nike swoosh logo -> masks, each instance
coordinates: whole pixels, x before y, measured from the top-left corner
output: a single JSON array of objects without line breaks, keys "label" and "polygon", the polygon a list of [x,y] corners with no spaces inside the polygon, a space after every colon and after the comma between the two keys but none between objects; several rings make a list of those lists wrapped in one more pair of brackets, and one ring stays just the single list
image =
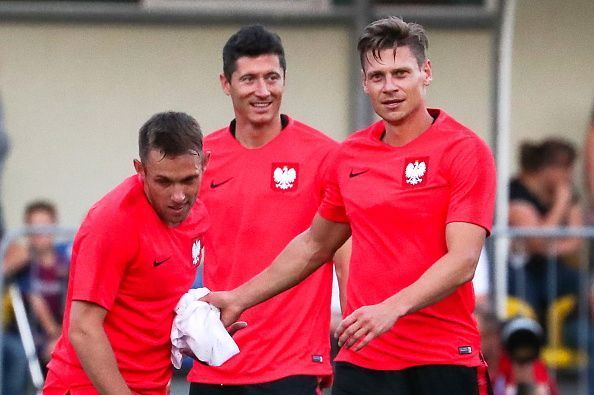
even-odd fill
[{"label": "nike swoosh logo", "polygon": [[153,266],[156,267],[157,267],[168,261],[171,257],[169,257],[163,260],[159,261],[157,261],[156,258],[153,262]]},{"label": "nike swoosh logo", "polygon": [[363,174],[369,171],[369,169],[361,170],[363,171],[354,172],[352,168],[349,174],[349,178],[352,178]]},{"label": "nike swoosh logo", "polygon": [[214,180],[211,181],[210,188],[213,189],[217,188],[225,184],[235,177],[231,177],[221,182],[217,183],[214,182]]}]

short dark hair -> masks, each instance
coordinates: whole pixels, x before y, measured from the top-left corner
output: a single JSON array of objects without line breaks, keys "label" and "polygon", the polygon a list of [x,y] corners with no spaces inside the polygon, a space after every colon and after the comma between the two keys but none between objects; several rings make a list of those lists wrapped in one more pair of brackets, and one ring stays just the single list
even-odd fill
[{"label": "short dark hair", "polygon": [[160,150],[163,156],[176,156],[188,153],[195,153],[199,155],[202,153],[203,144],[201,128],[196,120],[191,116],[182,112],[175,112],[170,111],[155,114],[139,129],[139,155],[142,162],[145,163],[150,150],[156,149]]},{"label": "short dark hair", "polygon": [[57,222],[57,210],[55,205],[51,202],[47,200],[43,200],[35,200],[27,204],[25,208],[24,215],[24,219],[25,223],[29,223],[32,215],[36,212],[45,212],[51,217],[52,221]]},{"label": "short dark hair", "polygon": [[254,57],[271,54],[278,56],[280,65],[284,74],[286,71],[286,63],[284,49],[280,37],[275,33],[268,30],[261,25],[257,24],[243,27],[229,38],[223,49],[223,73],[229,82],[233,73],[236,69],[238,59],[242,57]]},{"label": "short dark hair", "polygon": [[520,164],[523,171],[531,172],[540,170],[548,166],[561,166],[568,167],[574,164],[577,154],[576,150],[573,144],[565,140],[557,138],[548,138],[539,143],[527,142],[522,143],[520,149]]},{"label": "short dark hair", "polygon": [[360,57],[361,65],[364,70],[367,53],[371,51],[372,55],[375,59],[379,59],[379,53],[381,50],[393,48],[395,52],[397,48],[407,46],[414,55],[420,68],[426,59],[426,51],[428,47],[428,39],[424,29],[420,24],[404,22],[400,17],[390,16],[370,23],[364,30],[359,39],[357,47]]}]

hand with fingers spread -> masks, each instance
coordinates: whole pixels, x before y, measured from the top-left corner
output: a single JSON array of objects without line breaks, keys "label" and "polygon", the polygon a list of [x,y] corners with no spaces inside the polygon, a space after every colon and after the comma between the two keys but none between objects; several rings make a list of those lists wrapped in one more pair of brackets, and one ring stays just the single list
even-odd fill
[{"label": "hand with fingers spread", "polygon": [[335,333],[335,337],[338,337],[338,345],[348,349],[355,345],[354,351],[358,351],[374,339],[392,328],[399,317],[382,303],[381,303],[376,305],[364,306],[356,310],[344,319],[340,324]]}]

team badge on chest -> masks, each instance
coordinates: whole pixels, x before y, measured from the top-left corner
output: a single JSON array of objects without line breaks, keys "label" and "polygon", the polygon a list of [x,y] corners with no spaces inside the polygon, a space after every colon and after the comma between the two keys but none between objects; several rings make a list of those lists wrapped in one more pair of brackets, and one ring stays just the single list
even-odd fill
[{"label": "team badge on chest", "polygon": [[204,260],[204,247],[200,239],[196,239],[193,243],[192,248],[192,263],[195,265],[199,265],[203,264]]},{"label": "team badge on chest", "polygon": [[292,191],[297,189],[299,178],[299,163],[272,163],[271,172],[271,189],[278,191]]},{"label": "team badge on chest", "polygon": [[412,187],[424,185],[426,181],[428,169],[428,157],[423,157],[421,158],[406,158],[404,162],[403,177],[403,187]]}]

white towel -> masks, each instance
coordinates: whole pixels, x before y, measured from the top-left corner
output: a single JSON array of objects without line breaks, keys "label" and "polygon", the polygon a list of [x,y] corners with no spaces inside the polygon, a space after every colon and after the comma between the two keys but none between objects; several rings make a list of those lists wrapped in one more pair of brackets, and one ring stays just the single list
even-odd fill
[{"label": "white towel", "polygon": [[220,320],[220,310],[216,307],[205,302],[198,300],[210,292],[208,288],[192,289],[182,296],[175,309],[176,315],[174,319],[171,334],[172,349],[171,354],[172,363],[176,369],[180,369],[183,355],[191,352],[201,361],[213,366],[219,366],[238,353],[239,348],[227,331]]}]

